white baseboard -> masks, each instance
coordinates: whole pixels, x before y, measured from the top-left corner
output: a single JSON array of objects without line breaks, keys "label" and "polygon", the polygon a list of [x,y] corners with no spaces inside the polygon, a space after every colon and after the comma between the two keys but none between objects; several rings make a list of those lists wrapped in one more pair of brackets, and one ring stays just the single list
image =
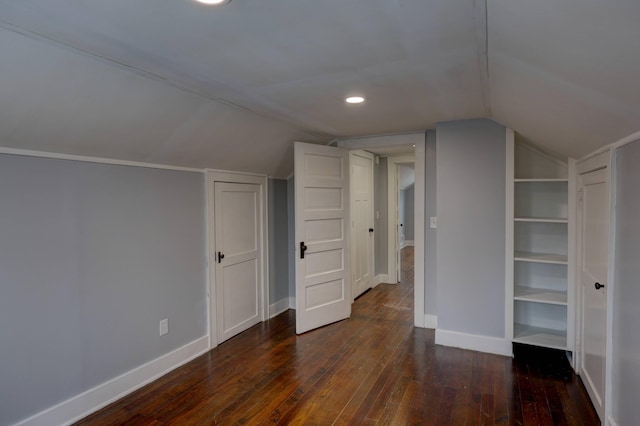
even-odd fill
[{"label": "white baseboard", "polygon": [[401,248],[401,249],[406,247],[409,246],[414,246],[414,240],[406,240],[402,243]]},{"label": "white baseboard", "polygon": [[437,329],[438,318],[437,315],[431,315],[425,314],[424,319],[424,328],[433,329]]},{"label": "white baseboard", "polygon": [[513,356],[512,343],[506,339],[479,335],[475,335],[451,331],[437,329],[435,333],[435,343],[440,345],[460,348],[507,356]]},{"label": "white baseboard", "polygon": [[81,419],[149,383],[166,374],[209,350],[209,337],[205,336],[191,342],[186,345],[93,388],[17,423],[15,426],[68,425]]},{"label": "white baseboard", "polygon": [[375,276],[373,286],[374,287],[382,283],[388,283],[389,281],[388,275],[386,274],[380,274]]},{"label": "white baseboard", "polygon": [[289,309],[296,309],[296,300],[295,296],[291,296],[293,297],[289,297]]},{"label": "white baseboard", "polygon": [[287,311],[290,307],[290,298],[287,297],[269,306],[269,318],[272,318],[278,315],[283,312]]}]

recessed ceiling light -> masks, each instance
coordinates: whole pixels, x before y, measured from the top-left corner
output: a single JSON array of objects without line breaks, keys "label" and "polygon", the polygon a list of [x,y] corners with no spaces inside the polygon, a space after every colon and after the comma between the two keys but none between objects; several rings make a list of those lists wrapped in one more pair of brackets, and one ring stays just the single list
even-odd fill
[{"label": "recessed ceiling light", "polygon": [[363,103],[365,100],[365,98],[360,96],[353,96],[345,99],[345,102],[352,104],[356,104]]},{"label": "recessed ceiling light", "polygon": [[223,5],[228,3],[232,0],[196,0],[197,2],[209,5]]}]

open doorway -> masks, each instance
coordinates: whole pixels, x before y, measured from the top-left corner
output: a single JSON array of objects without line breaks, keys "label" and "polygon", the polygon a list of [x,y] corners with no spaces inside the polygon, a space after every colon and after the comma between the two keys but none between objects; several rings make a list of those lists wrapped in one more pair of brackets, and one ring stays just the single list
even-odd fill
[{"label": "open doorway", "polygon": [[397,169],[397,197],[394,198],[397,202],[398,221],[397,234],[397,247],[399,248],[395,256],[398,261],[398,281],[401,283],[413,283],[414,255],[415,223],[415,167],[414,163],[399,163]]},{"label": "open doorway", "polygon": [[[389,262],[389,246],[394,245],[392,256],[396,254],[400,247],[389,243],[396,240],[389,237],[394,235],[397,222],[393,223],[393,229],[389,232],[389,212],[389,170],[395,174],[396,161],[398,157],[411,156],[408,160],[399,163],[415,163],[414,206],[414,280],[413,303],[414,325],[418,327],[425,327],[425,321],[425,189],[426,140],[425,133],[416,133],[338,140],[336,146],[350,150],[364,150],[374,154],[375,169],[383,169],[384,173],[376,175],[376,187],[384,188],[373,196],[376,207],[374,214],[374,231],[376,239],[375,248],[376,255],[375,260],[374,285],[390,282],[397,283],[399,279],[397,272],[400,261],[399,255],[397,261]],[[384,206],[379,206],[378,202],[383,197],[385,202]],[[395,267],[394,271],[389,271],[389,263]],[[296,239],[295,248],[300,243]],[[295,184],[297,194],[299,185]],[[298,293],[296,300],[300,297]]]},{"label": "open doorway", "polygon": [[[410,154],[398,155],[391,155],[386,158],[387,168],[387,225],[388,241],[386,249],[388,282],[393,283],[401,282],[401,250],[407,246],[415,246],[416,235],[415,204],[415,186],[416,181],[415,172],[415,157],[412,151]],[[411,206],[406,205],[409,201]]]}]

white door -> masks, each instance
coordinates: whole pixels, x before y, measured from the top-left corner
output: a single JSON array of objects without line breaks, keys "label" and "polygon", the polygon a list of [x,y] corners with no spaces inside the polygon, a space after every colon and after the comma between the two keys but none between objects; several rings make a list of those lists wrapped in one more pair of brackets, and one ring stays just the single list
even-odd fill
[{"label": "white door", "polygon": [[364,151],[350,152],[351,181],[351,237],[352,299],[354,299],[373,286],[374,264],[373,191],[373,155]]},{"label": "white door", "polygon": [[246,184],[215,182],[214,187],[215,231],[215,248],[213,261],[215,261],[217,328],[217,341],[220,343],[253,326],[261,321],[262,292],[261,273],[261,251],[260,186],[255,184]]},{"label": "white door", "polygon": [[351,298],[349,281],[350,275],[349,248],[349,184],[348,151],[343,149],[295,142],[295,171],[294,175],[295,195],[296,287],[296,332],[299,334],[324,325],[350,317]]},{"label": "white door", "polygon": [[606,299],[608,264],[609,216],[609,196],[608,169],[603,169],[580,175],[581,186],[580,196],[581,202],[581,269],[580,273],[581,295],[581,372],[584,384],[601,419],[604,412],[606,331]]}]

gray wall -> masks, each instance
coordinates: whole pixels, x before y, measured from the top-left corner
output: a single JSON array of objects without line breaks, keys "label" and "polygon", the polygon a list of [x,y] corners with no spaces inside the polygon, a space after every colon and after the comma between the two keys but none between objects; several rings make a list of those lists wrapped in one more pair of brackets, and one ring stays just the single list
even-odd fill
[{"label": "gray wall", "polygon": [[436,135],[435,131],[426,131],[425,170],[425,262],[425,314],[430,315],[437,315],[437,229],[431,229],[429,226],[429,218],[437,216],[437,186]]},{"label": "gray wall", "polygon": [[403,190],[400,190],[400,204],[399,208],[400,212],[400,221],[403,225],[404,230],[405,240],[414,240],[414,189],[415,185],[412,185]]},{"label": "gray wall", "polygon": [[614,267],[615,277],[613,319],[613,375],[612,394],[613,404],[612,411],[614,420],[620,425],[630,425],[638,423],[638,395],[640,395],[640,334],[637,329],[640,322],[640,264],[638,260],[640,256],[640,200],[638,189],[640,185],[640,141],[619,148],[616,155],[616,227],[614,231],[616,240],[616,254]]},{"label": "gray wall", "polygon": [[278,179],[268,179],[269,207],[269,303],[273,304],[281,300],[289,297],[289,259],[287,254],[289,246],[288,218],[287,181]]},{"label": "gray wall", "polygon": [[388,238],[388,201],[387,162],[387,158],[381,157],[378,164],[374,165],[374,189],[375,193],[374,197],[375,211],[378,212],[378,217],[375,221],[374,241],[375,253],[375,275],[387,274],[388,270],[388,258],[387,254]]},{"label": "gray wall", "polygon": [[288,238],[288,260],[289,258],[288,266],[289,288],[289,297],[294,298],[296,294],[295,281],[295,261],[296,263],[295,254],[295,197],[294,178],[292,175],[287,181],[287,206]]},{"label": "gray wall", "polygon": [[504,274],[505,254],[505,128],[489,120],[473,120],[437,124],[437,183],[438,235],[437,239],[438,327],[444,330],[504,338],[505,278]]},{"label": "gray wall", "polygon": [[[0,155],[0,407],[0,424],[11,424],[89,389],[207,334],[205,258],[205,181],[204,174],[5,155]],[[169,318],[169,334],[159,337],[159,320]]]}]

